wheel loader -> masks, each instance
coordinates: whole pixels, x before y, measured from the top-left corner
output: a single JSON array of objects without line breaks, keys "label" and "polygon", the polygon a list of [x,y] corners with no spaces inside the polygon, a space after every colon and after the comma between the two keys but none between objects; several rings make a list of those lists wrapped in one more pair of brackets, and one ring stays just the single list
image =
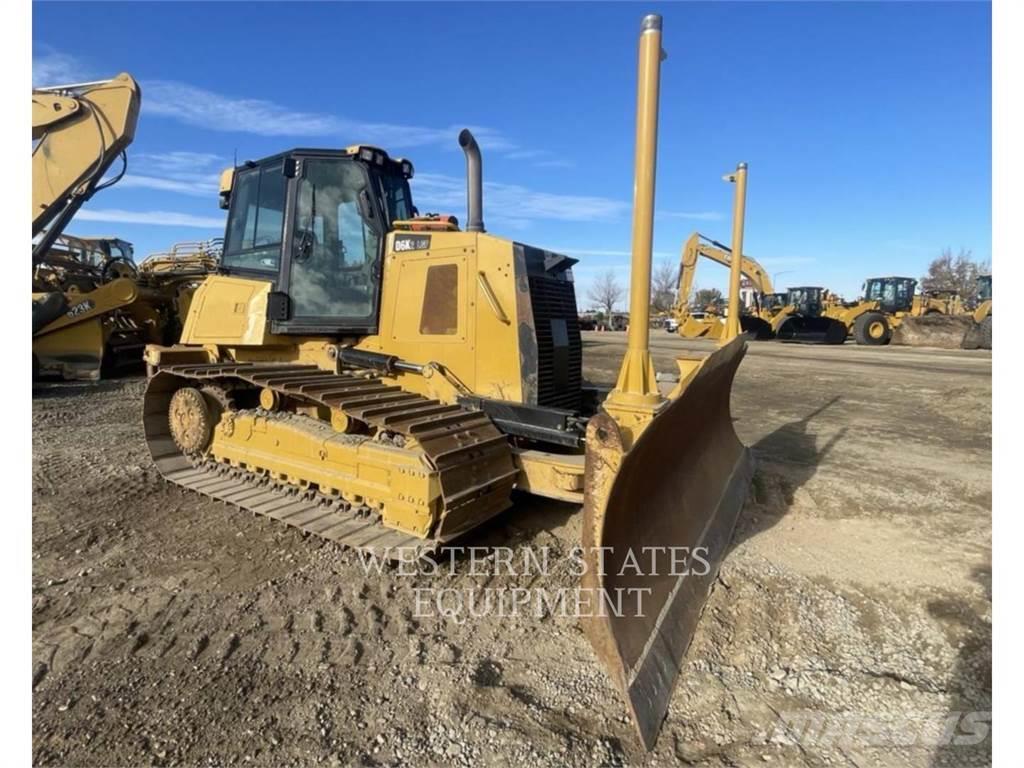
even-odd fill
[{"label": "wheel loader", "polygon": [[116,238],[75,238],[63,232],[83,203],[95,193],[117,181],[124,170],[109,181],[100,180],[133,140],[141,102],[141,91],[132,76],[123,73],[110,80],[33,89],[32,97],[33,129],[32,171],[33,269],[33,376],[57,375],[67,379],[97,380],[103,371],[140,363],[146,343],[166,343],[173,328],[176,279],[141,280],[127,243]]},{"label": "wheel loader", "polygon": [[[629,331],[617,385],[605,395],[583,383],[581,343],[571,257],[488,233],[483,222],[482,154],[470,130],[458,134],[467,165],[467,218],[463,229],[454,217],[418,213],[411,194],[412,163],[365,143],[340,149],[295,149],[234,167],[222,176],[222,200],[228,211],[220,273],[207,277],[194,294],[179,344],[146,348],[151,372],[144,400],[144,430],[155,464],[166,480],[347,546],[384,553],[432,551],[463,536],[512,505],[513,490],[583,504],[582,590],[598,598],[630,589],[646,590],[643,611],[592,611],[581,617],[586,634],[629,708],[644,745],[653,746],[704,601],[726,549],[751,478],[753,458],[734,432],[729,407],[732,380],[747,346],[735,323],[712,354],[677,359],[678,379],[662,394],[648,346],[658,97],[661,60],[661,18],[645,16],[640,33]],[[638,572],[622,565],[648,547],[701,549],[712,566],[702,573]],[[738,315],[738,261],[731,272],[732,319]]]},{"label": "wheel loader", "polygon": [[971,314],[980,334],[979,347],[986,349],[992,349],[992,275],[980,275],[976,282],[977,288],[976,293],[975,306]]},{"label": "wheel loader", "polygon": [[915,292],[918,281],[914,278],[890,276],[871,278],[865,281],[863,299],[851,304],[833,306],[823,311],[824,316],[843,324],[857,344],[875,346],[888,344],[892,338],[893,330],[909,319],[939,314],[954,315],[962,313],[962,304],[957,293],[939,291],[921,294]]},{"label": "wheel loader", "polygon": [[776,338],[780,341],[831,344],[842,344],[848,335],[847,325],[840,320],[830,316],[829,302],[830,292],[825,288],[818,286],[789,287],[785,301],[785,305],[777,309],[771,317],[770,324]]}]

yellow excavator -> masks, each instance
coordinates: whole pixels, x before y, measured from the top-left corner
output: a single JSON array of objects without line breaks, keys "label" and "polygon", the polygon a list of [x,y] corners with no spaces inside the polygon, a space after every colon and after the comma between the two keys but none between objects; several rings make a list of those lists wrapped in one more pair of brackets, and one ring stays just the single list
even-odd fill
[{"label": "yellow excavator", "polygon": [[[677,288],[677,299],[671,313],[678,325],[677,331],[683,338],[697,338],[720,339],[725,330],[725,318],[717,313],[706,312],[700,317],[695,316],[690,307],[688,298],[692,289],[699,256],[728,267],[732,264],[732,252],[729,247],[698,232],[693,232],[683,246]],[[742,331],[752,334],[751,338],[758,340],[770,339],[774,335],[771,322],[774,313],[764,305],[764,297],[773,295],[772,283],[768,274],[758,262],[745,255],[740,259],[740,273],[750,281],[754,289],[754,306],[752,314],[743,314],[740,319]]]},{"label": "yellow excavator", "polygon": [[125,171],[104,182],[104,175],[133,141],[142,94],[134,78],[124,73],[110,80],[32,89],[32,177],[33,293],[32,298],[33,376],[56,375],[68,379],[98,379],[102,371],[139,362],[146,343],[167,342],[173,309],[165,287],[140,281],[127,243],[116,238],[74,238],[63,232],[78,210],[94,193],[115,183]]},{"label": "yellow excavator", "polygon": [[[490,234],[484,229],[481,153],[468,129],[457,137],[467,162],[468,216],[463,230],[452,216],[418,215],[411,194],[412,163],[366,144],[340,149],[295,149],[227,170],[222,178],[222,199],[228,211],[220,272],[206,278],[193,297],[179,344],[146,348],[151,373],[144,400],[144,430],[155,464],[168,481],[347,546],[384,553],[428,551],[461,537],[512,505],[512,490],[583,504],[582,593],[584,630],[627,703],[645,746],[653,746],[709,587],[724,555],[751,479],[753,458],[734,432],[729,407],[732,380],[747,346],[735,321],[711,354],[678,358],[676,381],[662,393],[648,347],[658,94],[662,51],[661,17],[645,16],[640,36],[629,332],[617,385],[609,393],[585,386],[571,257]],[[738,261],[731,272],[732,319],[738,317]],[[659,558],[659,567],[630,568],[633,557]],[[674,570],[661,554],[684,551]],[[744,170],[736,169],[737,196],[745,192]],[[617,610],[600,610],[606,599],[616,600]]]}]

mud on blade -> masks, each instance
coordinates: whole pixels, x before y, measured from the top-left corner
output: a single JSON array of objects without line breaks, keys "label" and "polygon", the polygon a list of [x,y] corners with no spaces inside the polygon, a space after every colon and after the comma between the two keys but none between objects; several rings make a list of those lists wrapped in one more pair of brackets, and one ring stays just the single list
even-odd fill
[{"label": "mud on blade", "polygon": [[[729,405],[732,381],[747,346],[743,336],[710,355],[682,393],[658,414],[629,451],[624,451],[620,430],[608,414],[595,415],[588,426],[583,545],[587,567],[581,584],[594,600],[607,599],[609,610],[588,610],[583,627],[597,654],[627,702],[644,745],[649,749],[654,745],[705,600],[727,549],[753,473],[753,462],[749,449],[740,443],[732,424]],[[659,547],[700,552],[707,565],[694,557],[676,558],[675,574],[691,569],[689,575],[674,575],[671,556]]]}]

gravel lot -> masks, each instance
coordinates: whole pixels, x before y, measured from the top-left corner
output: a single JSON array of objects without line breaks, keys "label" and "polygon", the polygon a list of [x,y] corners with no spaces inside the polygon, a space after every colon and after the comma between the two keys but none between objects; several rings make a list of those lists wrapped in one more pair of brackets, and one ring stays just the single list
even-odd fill
[{"label": "gravel lot", "polygon": [[[960,721],[957,743],[939,746],[929,727],[959,713],[991,709],[991,357],[989,352],[753,344],[734,387],[733,408],[739,436],[755,450],[759,466],[731,550],[705,611],[658,744],[651,754],[641,751],[622,707],[574,620],[556,615],[457,619],[415,615],[415,590],[429,579],[367,570],[355,554],[162,482],[143,444],[140,422],[143,379],[36,385],[33,400],[33,761],[39,765],[406,764],[485,765],[754,765],[949,766],[989,764],[990,740]],[[580,538],[578,508],[525,497],[510,511],[478,533],[471,543],[567,552]],[[477,575],[461,560],[447,580],[451,587],[573,587],[576,580],[565,569],[534,576]],[[590,381],[612,383],[623,348],[624,333],[585,334],[585,369]],[[675,351],[702,346],[658,332],[652,341],[658,368],[671,371]]]}]

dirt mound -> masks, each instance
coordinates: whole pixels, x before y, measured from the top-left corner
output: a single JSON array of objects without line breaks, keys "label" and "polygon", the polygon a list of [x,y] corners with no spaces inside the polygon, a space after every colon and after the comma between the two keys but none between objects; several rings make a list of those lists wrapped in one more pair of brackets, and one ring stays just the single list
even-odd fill
[{"label": "dirt mound", "polygon": [[909,346],[923,346],[950,349],[963,349],[968,332],[972,330],[974,325],[972,318],[965,315],[948,315],[934,314],[926,316],[905,319],[893,332],[891,344]]}]

